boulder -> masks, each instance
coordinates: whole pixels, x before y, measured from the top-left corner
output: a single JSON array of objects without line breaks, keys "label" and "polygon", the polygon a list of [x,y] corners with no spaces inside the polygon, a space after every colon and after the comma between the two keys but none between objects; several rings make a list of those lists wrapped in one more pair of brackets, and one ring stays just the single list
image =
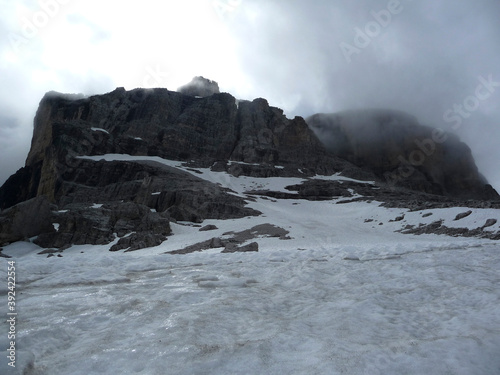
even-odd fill
[{"label": "boulder", "polygon": [[219,228],[215,225],[207,225],[203,227],[198,230],[202,232],[205,231],[209,231],[216,230]]},{"label": "boulder", "polygon": [[497,219],[487,219],[484,225],[481,227],[482,229],[493,226],[494,225],[497,223]]},{"label": "boulder", "polygon": [[52,217],[52,207],[48,199],[44,196],[40,196],[18,204],[6,210],[0,211],[0,245],[22,240],[26,240],[43,232],[50,233],[55,232]]},{"label": "boulder", "polygon": [[454,220],[455,221],[457,221],[469,216],[472,214],[472,211],[470,210],[467,211],[456,215],[456,216]]}]

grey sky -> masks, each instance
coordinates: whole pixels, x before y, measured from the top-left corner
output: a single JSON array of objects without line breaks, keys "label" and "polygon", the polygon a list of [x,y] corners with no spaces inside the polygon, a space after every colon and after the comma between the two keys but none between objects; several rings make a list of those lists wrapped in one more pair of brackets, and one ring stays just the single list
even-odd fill
[{"label": "grey sky", "polygon": [[[119,85],[127,88],[160,86],[175,89],[198,74],[217,81],[221,89],[243,99],[265,97],[273,105],[283,108],[288,116],[307,116],[317,112],[334,112],[347,109],[374,107],[398,109],[414,114],[422,123],[454,131],[471,146],[480,169],[495,187],[500,191],[500,171],[497,167],[500,156],[500,83],[500,39],[500,0],[399,0],[207,0],[122,2],[114,1],[79,0],[1,1],[0,33],[6,37],[0,39],[0,183],[24,164],[32,134],[32,120],[39,101],[46,91],[80,92],[88,95],[109,92]],[[482,79],[492,81],[490,91],[480,90],[479,100],[476,93]],[[461,124],[450,119],[458,114]],[[448,122],[442,117],[447,113]]]}]

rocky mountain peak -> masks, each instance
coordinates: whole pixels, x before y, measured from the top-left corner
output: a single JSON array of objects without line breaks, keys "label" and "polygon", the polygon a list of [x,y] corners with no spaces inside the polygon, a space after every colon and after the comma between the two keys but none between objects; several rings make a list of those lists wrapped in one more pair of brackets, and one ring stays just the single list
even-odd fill
[{"label": "rocky mountain peak", "polygon": [[[0,243],[22,239],[26,234],[37,235],[40,245],[59,247],[66,243],[101,243],[112,240],[114,232],[124,236],[127,228],[138,233],[133,242],[122,240],[132,248],[155,244],[169,234],[168,220],[184,220],[198,222],[212,218],[233,218],[260,214],[246,206],[247,202],[217,185],[176,169],[150,161],[98,161],[85,157],[115,154],[184,162],[194,167],[226,171],[236,176],[244,175],[264,177],[276,176],[304,176],[341,171],[346,163],[327,153],[302,118],[288,120],[281,109],[271,107],[265,99],[239,102],[228,93],[213,93],[209,96],[200,97],[162,89],[138,89],[129,91],[119,88],[107,94],[88,97],[72,96],[50,92],[43,97],[35,117],[32,144],[25,165],[0,188],[0,207],[5,215],[0,221],[1,232]],[[28,233],[17,224],[27,216],[48,218],[58,224],[59,231],[49,230],[43,225],[33,225]],[[129,225],[120,221],[118,211],[131,220]],[[142,215],[152,226],[138,225]],[[215,83],[202,79],[215,91]]]},{"label": "rocky mountain peak", "polygon": [[192,81],[185,85],[178,88],[177,91],[183,94],[192,96],[205,97],[220,93],[219,87],[217,82],[207,79],[201,76],[197,76],[192,79]]},{"label": "rocky mountain peak", "polygon": [[446,195],[463,198],[497,199],[498,195],[479,172],[474,161],[470,148],[455,135],[432,127],[421,125],[415,117],[400,111],[381,109],[368,109],[326,114],[317,114],[307,119],[308,124],[329,151],[335,155],[356,165],[370,170],[377,176],[388,184],[433,194]]}]

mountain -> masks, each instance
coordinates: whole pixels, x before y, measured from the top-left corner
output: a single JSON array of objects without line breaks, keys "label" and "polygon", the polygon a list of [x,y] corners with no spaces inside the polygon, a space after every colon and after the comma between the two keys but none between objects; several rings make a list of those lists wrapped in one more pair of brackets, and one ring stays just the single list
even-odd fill
[{"label": "mountain", "polygon": [[316,114],[307,119],[308,124],[330,152],[339,157],[347,160],[358,166],[367,168],[390,185],[407,188],[432,194],[444,195],[466,199],[499,199],[498,194],[478,171],[469,147],[453,134],[419,124],[416,118],[405,113],[396,111],[379,109],[350,111],[330,114]]},{"label": "mountain", "polygon": [[[25,165],[0,188],[0,245],[34,237],[34,242],[45,248],[64,248],[80,244],[112,244],[111,250],[132,250],[159,245],[171,234],[170,222],[200,223],[210,219],[235,219],[263,214],[249,205],[255,199],[298,199],[318,201],[342,197],[354,200],[377,200],[390,207],[407,207],[415,210],[427,207],[496,207],[497,193],[480,178],[468,147],[449,134],[446,143],[433,145],[433,152],[407,177],[387,180],[387,174],[402,174],[399,158],[412,158],[419,143],[427,147],[434,130],[422,126],[406,115],[394,112],[369,112],[316,115],[306,121],[300,117],[288,120],[281,109],[270,106],[266,100],[238,101],[231,94],[219,93],[215,82],[199,77],[178,92],[161,89],[138,89],[130,91],[119,88],[107,94],[87,97],[50,92],[43,97],[35,117],[32,143]],[[265,179],[289,182],[287,189],[262,188],[266,183],[254,185],[236,194],[230,184],[214,182],[209,172],[223,174],[228,181],[234,177]],[[335,176],[318,180],[317,176]]]},{"label": "mountain", "polygon": [[[4,319],[0,345],[7,349],[7,360],[0,361],[0,373],[73,375],[130,373],[145,374],[373,374],[430,373],[499,374],[500,365],[498,357],[500,319],[498,282],[500,226],[500,201],[487,198],[461,175],[457,192],[435,181],[414,178],[406,172],[406,186],[383,176],[394,171],[389,155],[411,158],[417,140],[429,148],[428,131],[405,114],[391,112],[403,129],[390,129],[403,135],[391,141],[379,141],[388,151],[360,141],[360,133],[351,132],[352,119],[332,137],[327,129],[310,128],[302,118],[289,119],[263,99],[239,102],[229,94],[189,95],[162,89],[117,91],[87,98],[49,92],[42,100],[35,119],[34,139],[26,164],[0,188],[0,276],[10,282],[0,283],[0,293],[9,298],[9,316]],[[446,175],[451,164],[440,147],[433,176]],[[474,173],[473,159],[465,158],[461,167]],[[379,126],[368,136],[375,142]]]},{"label": "mountain", "polygon": [[[281,109],[270,107],[265,99],[237,102],[233,96],[223,93],[200,98],[164,89],[126,91],[121,87],[108,94],[84,98],[50,92],[42,99],[34,121],[34,131],[31,148],[24,166],[0,188],[0,208],[10,211],[3,212],[1,243],[39,235],[38,243],[46,247],[59,247],[70,244],[110,242],[116,232],[122,238],[127,230],[138,229],[134,247],[156,244],[169,234],[168,224],[158,225],[173,220],[187,220],[197,222],[213,218],[235,218],[260,213],[245,207],[245,200],[232,194],[228,190],[178,169],[152,162],[115,161],[108,163],[95,162],[81,157],[88,155],[121,154],[140,156],[155,156],[163,159],[184,161],[193,167],[210,167],[220,171],[225,170],[234,175],[269,176],[311,176],[319,173],[328,175],[341,170],[349,164],[328,154],[302,118],[286,119]],[[26,216],[44,219],[31,225],[23,225]],[[143,215],[151,225],[135,227]],[[46,224],[51,221],[59,223],[58,231]],[[128,224],[119,218],[124,212],[129,219]],[[93,203],[102,205],[95,210]]]}]

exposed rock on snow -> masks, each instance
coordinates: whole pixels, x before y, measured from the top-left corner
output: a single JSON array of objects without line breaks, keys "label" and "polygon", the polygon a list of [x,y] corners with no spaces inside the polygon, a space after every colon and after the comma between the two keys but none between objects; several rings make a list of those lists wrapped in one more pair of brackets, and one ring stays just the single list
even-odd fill
[{"label": "exposed rock on snow", "polygon": [[258,251],[258,243],[254,242],[241,246],[240,245],[253,239],[260,237],[265,237],[269,238],[276,237],[283,241],[291,238],[287,236],[289,232],[284,229],[271,224],[260,224],[250,229],[238,232],[227,232],[223,234],[223,237],[216,237],[186,247],[182,249],[168,252],[170,254],[186,254],[210,249],[223,248],[222,253],[246,252],[251,251]]},{"label": "exposed rock on snow", "polygon": [[487,227],[495,224],[497,220],[487,221],[484,226],[473,229],[463,227],[459,228],[443,225],[443,220],[439,220],[427,225],[421,225],[417,227],[410,225],[400,232],[407,234],[414,234],[418,235],[425,234],[431,234],[446,235],[456,237],[474,237],[495,240],[500,240],[500,231],[494,232],[483,230]]},{"label": "exposed rock on snow", "polygon": [[199,229],[200,232],[205,231],[209,231],[216,230],[219,228],[215,225],[207,225]]},{"label": "exposed rock on snow", "polygon": [[259,248],[258,243],[256,242],[252,242],[248,244],[241,246],[229,246],[233,244],[229,243],[222,252],[222,253],[226,253],[245,252],[257,252]]},{"label": "exposed rock on snow", "polygon": [[473,211],[469,210],[468,211],[463,213],[457,214],[454,220],[457,221],[469,216],[470,214],[471,216],[472,212]]},{"label": "exposed rock on snow", "polygon": [[487,219],[486,223],[481,227],[482,229],[493,226],[494,225],[497,223],[497,219]]}]

